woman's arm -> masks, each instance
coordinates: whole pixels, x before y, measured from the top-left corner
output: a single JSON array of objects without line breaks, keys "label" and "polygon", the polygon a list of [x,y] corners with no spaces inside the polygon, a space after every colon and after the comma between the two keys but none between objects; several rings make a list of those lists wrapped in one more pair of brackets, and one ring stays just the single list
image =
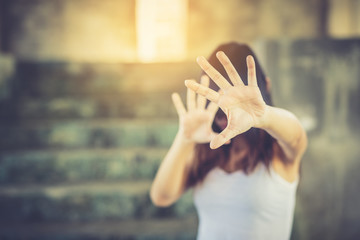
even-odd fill
[{"label": "woman's arm", "polygon": [[292,164],[299,164],[302,156],[306,149],[307,145],[307,138],[306,133],[298,120],[295,115],[288,111],[283,109],[270,106],[266,106],[266,110],[258,127],[263,129],[266,131],[277,140],[285,156],[285,163]]},{"label": "woman's arm", "polygon": [[[192,90],[188,89],[187,94],[187,111],[185,108],[178,94],[174,93],[172,96],[173,101],[179,116],[179,130],[171,147],[161,164],[152,185],[150,192],[150,196],[154,204],[158,206],[168,206],[175,202],[184,192],[186,189],[186,184],[189,170],[190,170],[193,158],[194,147],[196,143],[208,143],[215,135],[211,127],[215,114],[218,108],[217,104],[211,103],[206,109],[206,99],[201,96],[197,96]],[[201,80],[201,85],[205,87],[209,86],[209,81],[208,77],[203,77]]]},{"label": "woman's arm", "polygon": [[157,206],[165,207],[170,205],[176,201],[182,194],[185,190],[185,184],[186,186],[188,168],[190,167],[191,161],[190,161],[192,156],[194,147],[194,143],[189,141],[180,133],[178,133],[175,138],[173,143],[167,154],[161,164],[154,180],[150,192],[150,196],[153,203]]},{"label": "woman's arm", "polygon": [[286,110],[269,106],[268,105],[263,117],[263,121],[259,127],[263,129],[276,139],[281,149],[281,152],[275,144],[275,152],[272,163],[273,167],[277,173],[289,182],[293,182],[298,178],[301,159],[307,147],[307,137],[305,132],[297,118],[290,112]]}]

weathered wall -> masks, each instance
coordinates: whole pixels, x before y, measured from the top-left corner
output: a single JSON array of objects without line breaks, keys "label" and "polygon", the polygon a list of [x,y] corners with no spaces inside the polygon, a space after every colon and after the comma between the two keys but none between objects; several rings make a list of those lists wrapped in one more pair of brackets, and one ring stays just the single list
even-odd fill
[{"label": "weathered wall", "polygon": [[[22,0],[2,0],[6,15],[4,48],[20,59],[43,59],[102,61],[136,61],[135,10],[135,0],[118,1],[114,0],[97,1],[93,0],[34,0],[30,1]],[[227,0],[220,3],[215,0],[190,0],[189,5],[188,40],[189,60],[198,55],[207,53],[217,45],[225,41],[233,41],[250,42],[260,38],[282,38],[315,37],[324,36],[326,27],[326,13],[325,0],[312,0],[291,2],[283,0],[260,1],[232,0]]]},{"label": "weathered wall", "polygon": [[11,94],[10,86],[11,84],[11,78],[14,72],[14,58],[8,55],[4,55],[0,53],[0,99],[8,98]]},{"label": "weathered wall", "polygon": [[6,51],[14,54],[17,58],[26,59],[30,59],[51,60],[58,59],[98,61],[105,60],[109,61],[116,60],[134,60],[136,44],[135,31],[135,5],[133,0],[124,0],[120,1],[112,0],[103,1],[89,0],[79,0],[75,1],[67,0],[36,0],[28,1],[24,0],[14,1],[3,0],[3,4],[6,16],[4,18],[6,22],[3,30],[6,34],[3,47]]},{"label": "weathered wall", "polygon": [[270,76],[274,78],[273,85],[273,95],[276,105],[289,109],[297,115],[307,130],[309,141],[308,149],[303,159],[301,177],[298,193],[293,239],[357,239],[360,235],[359,229],[360,210],[357,205],[359,198],[356,188],[359,178],[356,173],[360,166],[359,158],[360,130],[360,101],[359,97],[360,85],[360,72],[358,67],[360,63],[360,39],[336,40],[327,40],[311,39],[312,40],[276,41],[266,43],[266,67]]},{"label": "weathered wall", "polygon": [[330,0],[329,3],[330,6],[328,14],[329,16],[327,26],[328,24],[328,31],[330,36],[340,38],[352,37],[360,35],[360,18],[359,14],[360,10],[360,0],[346,0],[342,1],[336,0]]},{"label": "weathered wall", "polygon": [[300,1],[274,0],[253,1],[239,0],[191,0],[189,20],[189,61],[170,63],[144,64],[136,62],[136,42],[134,16],[135,2],[130,0],[30,0],[0,0],[2,50],[14,56],[0,54],[0,87],[4,97],[0,101],[0,213],[0,236],[17,240],[21,234],[31,239],[48,239],[57,236],[63,239],[112,239],[119,237],[130,239],[194,239],[197,223],[189,194],[173,207],[162,209],[156,208],[149,202],[148,191],[151,180],[176,131],[177,117],[170,100],[171,91],[185,92],[182,79],[198,76],[199,69],[192,59],[197,55],[207,55],[220,43],[233,40],[251,43],[273,82],[273,95],[276,105],[291,110],[299,117],[309,134],[309,148],[303,160],[292,239],[359,239],[360,214],[358,189],[359,153],[360,82],[360,38],[335,40],[329,37],[359,37],[358,1],[312,0]]},{"label": "weathered wall", "polygon": [[10,96],[8,95],[11,95],[10,84],[11,78],[14,72],[14,63],[15,61],[13,57],[9,55],[5,55],[1,50],[3,49],[1,48],[2,44],[4,35],[3,33],[4,21],[4,17],[3,17],[5,13],[4,2],[0,0],[0,100],[1,100]]},{"label": "weathered wall", "polygon": [[[135,0],[108,0],[99,2],[94,0],[34,0],[30,1],[22,0],[1,0],[5,20],[3,30],[6,34],[3,43],[3,48],[22,59],[62,59],[96,61],[124,61],[131,62],[137,60],[136,45]],[[308,38],[332,36],[337,37],[352,37],[360,35],[359,0],[317,0],[297,1],[275,0],[263,1],[227,0],[220,4],[215,0],[189,0],[188,40],[189,59],[193,59],[196,55],[207,53],[217,45],[225,41],[234,41],[249,42],[265,38]]]}]

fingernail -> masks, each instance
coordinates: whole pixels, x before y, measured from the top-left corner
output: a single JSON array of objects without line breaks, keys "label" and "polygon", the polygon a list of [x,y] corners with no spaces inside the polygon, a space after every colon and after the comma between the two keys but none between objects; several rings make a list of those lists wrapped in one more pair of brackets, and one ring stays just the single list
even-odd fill
[{"label": "fingernail", "polygon": [[190,82],[190,80],[185,80],[184,84],[185,82],[185,86],[188,86]]},{"label": "fingernail", "polygon": [[210,147],[211,149],[215,149],[218,148],[216,144],[215,145],[213,141],[210,142]]},{"label": "fingernail", "polygon": [[224,52],[222,51],[218,51],[216,54],[217,57],[223,56],[224,54]]},{"label": "fingernail", "polygon": [[202,75],[201,78],[201,80],[208,80],[210,78],[206,75]]},{"label": "fingernail", "polygon": [[198,63],[204,61],[204,57],[202,56],[198,56],[196,60]]}]

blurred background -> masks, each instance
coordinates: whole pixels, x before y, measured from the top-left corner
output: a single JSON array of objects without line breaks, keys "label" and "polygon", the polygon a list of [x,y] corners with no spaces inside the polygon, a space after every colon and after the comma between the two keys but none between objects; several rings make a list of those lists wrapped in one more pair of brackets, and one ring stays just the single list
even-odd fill
[{"label": "blurred background", "polygon": [[86,0],[0,0],[0,239],[196,239],[197,220],[190,191],[176,204],[168,208],[157,208],[150,203],[148,192],[152,179],[177,130],[177,116],[169,96],[175,91],[185,94],[184,79],[199,77],[200,70],[195,61],[197,55],[208,56],[221,43],[232,41],[245,42],[253,47],[272,82],[272,89],[275,105],[291,110],[301,120],[309,136],[309,146],[302,163],[301,178],[298,193],[292,239],[360,239],[360,194],[359,190],[360,172],[360,0],[306,0],[300,1],[278,0]]}]

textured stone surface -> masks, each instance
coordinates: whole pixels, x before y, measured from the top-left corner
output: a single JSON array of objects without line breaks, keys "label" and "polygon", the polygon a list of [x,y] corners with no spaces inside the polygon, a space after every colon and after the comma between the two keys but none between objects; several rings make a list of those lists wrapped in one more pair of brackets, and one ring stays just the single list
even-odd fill
[{"label": "textured stone surface", "polygon": [[36,120],[45,118],[54,120],[65,119],[85,119],[108,118],[170,118],[177,119],[177,114],[175,109],[172,105],[171,96],[169,92],[140,93],[134,92],[129,92],[115,95],[107,95],[94,97],[52,98],[32,98],[28,97],[15,100],[8,100],[0,103],[0,122],[11,122],[23,119],[30,120]]},{"label": "textured stone surface", "polygon": [[273,97],[277,106],[288,108],[298,116],[308,130],[310,134],[324,134],[324,137],[341,138],[346,138],[348,134],[354,133],[360,129],[359,121],[360,113],[360,100],[359,96],[360,88],[360,72],[359,68],[360,58],[360,39],[333,40],[329,39],[326,40],[320,39],[285,41],[270,41],[266,42],[261,54],[269,76],[273,81],[272,87]]},{"label": "textured stone surface", "polygon": [[57,224],[48,223],[4,224],[0,227],[0,238],[10,240],[16,239],[43,240],[53,239],[66,240],[70,239],[77,240],[87,240],[91,239],[96,240],[116,240],[114,239],[124,240],[192,240],[196,238],[197,223],[197,218],[193,217],[187,217],[185,218],[173,218],[153,219],[137,220],[115,221],[105,221],[86,223],[55,223]]},{"label": "textured stone surface", "polygon": [[[129,110],[133,102],[135,106],[131,111],[124,113],[125,107],[118,112],[133,119],[98,119],[99,116],[109,116],[95,113],[97,107],[84,107],[92,110],[82,110],[89,98],[96,104],[107,91],[110,96],[112,85],[99,89],[99,96],[84,88],[81,97],[77,98],[75,89],[66,88],[57,95],[55,89],[61,89],[60,78],[56,75],[63,71],[75,81],[82,81],[67,72],[66,68],[61,67],[48,76],[54,87],[41,87],[46,81],[46,74],[39,74],[37,79],[44,79],[36,83],[34,88],[21,81],[19,86],[15,86],[19,94],[14,93],[14,97],[25,94],[24,100],[19,101],[18,117],[2,123],[0,129],[3,137],[0,139],[3,188],[16,190],[12,194],[2,195],[3,206],[10,206],[16,221],[34,219],[39,222],[45,219],[56,221],[67,219],[74,221],[109,219],[113,217],[105,205],[113,206],[117,217],[128,220],[136,216],[139,220],[146,216],[152,218],[175,216],[183,216],[189,212],[194,213],[190,198],[185,198],[171,208],[158,209],[151,205],[148,196],[144,193],[132,198],[131,190],[124,191],[125,195],[120,195],[110,191],[105,193],[98,187],[92,192],[86,191],[73,193],[67,192],[67,198],[51,198],[42,191],[22,192],[24,187],[18,183],[30,182],[59,183],[58,188],[66,188],[65,181],[76,182],[87,179],[100,181],[126,179],[134,185],[133,177],[142,176],[147,180],[154,172],[155,165],[161,160],[160,152],[169,146],[176,132],[177,122],[175,113],[167,118],[163,117],[155,118],[151,110],[146,114],[142,112],[141,102],[136,102],[129,97]],[[292,239],[356,239],[360,236],[358,220],[360,215],[357,205],[359,199],[357,191],[359,145],[360,89],[358,68],[360,60],[359,39],[337,40],[326,40],[314,39],[267,41],[257,46],[263,51],[257,51],[265,69],[272,80],[272,88],[275,105],[289,109],[297,115],[307,130],[309,138],[309,148],[303,160]],[[150,88],[142,88],[138,93],[150,98],[156,94],[159,103],[170,90],[166,94],[166,88],[175,89],[177,85],[172,83],[163,88],[164,91],[156,92],[156,83],[160,87],[164,80],[147,82],[145,77],[143,81]],[[129,82],[122,89],[129,95],[136,88],[133,82]],[[131,159],[142,159],[144,168],[131,164]],[[152,148],[156,154],[144,150],[139,154],[134,149]],[[51,206],[64,206],[64,212],[58,213]],[[118,203],[124,204],[129,203],[123,212],[116,207]],[[172,108],[172,103],[169,101],[157,105]],[[86,153],[86,148],[93,148],[94,153]],[[30,170],[17,178],[26,167]],[[96,84],[89,83],[90,88],[96,89]],[[86,99],[84,103],[79,100],[76,106],[75,99]],[[29,89],[21,89],[21,84],[25,84]],[[45,73],[48,66],[37,63],[43,67]],[[142,98],[150,105],[156,103]],[[94,113],[86,115],[82,113],[88,111]],[[27,149],[37,149],[37,151],[23,151]],[[65,151],[51,152],[60,148]],[[100,71],[95,74],[100,76],[104,73]],[[87,121],[85,115],[93,118]],[[160,67],[155,67],[156,71],[161,71]],[[57,112],[56,108],[65,110]],[[21,78],[27,79],[24,73]],[[120,81],[126,81],[126,76]],[[41,108],[44,114],[42,119]]]},{"label": "textured stone surface", "polygon": [[[10,96],[12,90],[11,87],[12,78],[14,73],[15,63],[15,59],[11,56],[2,54],[0,50],[0,100],[2,100]],[[0,26],[0,30],[1,32],[1,28]],[[1,39],[1,35],[0,33],[0,37]],[[1,8],[1,3],[0,6]]]},{"label": "textured stone surface", "polygon": [[0,149],[5,150],[37,149],[44,148],[62,149],[67,148],[72,149],[89,147],[90,148],[100,147],[104,148],[125,147],[164,147],[169,146],[177,131],[178,125],[175,121],[163,120],[154,120],[150,121],[138,120],[131,120],[101,119],[103,120],[85,121],[77,121],[73,120],[48,122],[44,121],[28,121],[19,126],[17,124],[0,126],[0,135],[3,136],[0,140]]},{"label": "textured stone surface", "polygon": [[293,233],[293,239],[357,239],[360,235],[358,220],[360,215],[356,201],[359,197],[355,186],[358,181],[354,173],[359,170],[358,158],[360,154],[359,150],[360,116],[360,73],[359,69],[360,61],[360,39],[330,40],[313,39],[311,40],[279,41],[266,42],[264,62],[269,75],[273,80],[273,95],[276,105],[289,109],[299,117],[308,132],[309,140],[308,150],[302,161],[302,169],[297,201]]},{"label": "textured stone surface", "polygon": [[192,77],[196,79],[201,71],[195,62],[179,63],[135,64],[119,64],[60,62],[31,62],[21,61],[16,64],[16,74],[12,77],[11,90],[7,92],[9,97],[0,102],[0,121],[7,122],[19,120],[72,118],[107,118],[111,117],[140,118],[150,118],[169,117],[174,118],[176,114],[171,101],[171,93],[175,91],[185,95],[184,80]]},{"label": "textured stone surface", "polygon": [[[152,216],[168,216],[176,212],[186,212],[189,205],[176,205],[170,210],[149,208],[149,199],[133,193],[132,188],[120,193],[114,190],[104,191],[104,187],[66,193],[55,198],[40,191],[43,187],[36,185],[25,194],[23,185],[16,185],[27,181],[53,183],[59,181],[59,187],[69,189],[62,180],[71,181],[126,176],[132,178],[139,169],[130,164],[128,173],[121,170],[121,161],[111,153],[98,154],[48,153],[56,149],[132,147],[137,146],[169,146],[172,137],[161,140],[154,136],[150,142],[147,127],[127,125],[129,132],[139,129],[135,136],[118,131],[119,126],[100,120],[96,123],[76,122],[77,118],[104,118],[109,117],[144,118],[142,124],[155,116],[175,118],[166,109],[166,105],[173,106],[164,96],[172,91],[184,91],[182,81],[186,78],[198,76],[199,69],[186,63],[150,65],[131,64],[73,63],[79,59],[93,62],[118,60],[122,62],[136,60],[135,1],[95,0],[0,0],[0,49],[26,61],[17,62],[15,75],[12,81],[0,80],[0,116],[1,177],[14,191],[0,196],[0,216],[7,224],[0,224],[0,239],[195,239],[194,235],[187,235],[187,228],[179,222],[165,218],[162,222]],[[360,239],[360,219],[358,186],[359,178],[359,118],[360,112],[359,39],[340,40],[320,39],[294,40],[294,38],[340,36],[359,36],[359,0],[310,0],[300,1],[270,0],[264,1],[230,0],[222,2],[215,0],[189,1],[189,58],[193,59],[197,55],[207,55],[220,43],[231,40],[244,42],[271,37],[275,41],[268,41],[258,54],[262,56],[263,64],[273,82],[273,96],[277,106],[288,108],[300,118],[309,133],[309,148],[303,160],[292,239],[310,240],[315,239],[340,240]],[[127,216],[122,222],[112,221],[73,225],[59,224],[55,227],[51,220],[69,219],[74,221],[112,218]],[[148,220],[141,219],[133,220],[135,199],[141,199],[135,210],[150,216]],[[46,223],[9,224],[10,216],[16,221],[49,219]],[[148,176],[152,155],[147,151],[142,176]],[[14,155],[4,154],[9,148],[23,152]],[[109,176],[107,168],[113,164],[118,165]],[[125,156],[121,151],[119,157],[133,160],[133,155]],[[37,148],[39,152],[28,152],[23,150]],[[148,98],[155,99],[152,94],[160,94],[154,102]],[[126,139],[126,144],[120,145],[120,139]],[[155,226],[169,229],[155,230]],[[165,110],[158,114],[155,109]],[[147,228],[143,235],[138,232]],[[4,71],[0,65],[0,76]]]},{"label": "textured stone surface", "polygon": [[0,185],[8,184],[53,183],[88,181],[101,180],[152,179],[156,172],[160,162],[166,154],[167,149],[147,148],[127,148],[123,149],[97,149],[75,150],[51,151],[31,151],[0,153]]},{"label": "textured stone surface", "polygon": [[91,96],[93,97],[98,95],[130,93],[139,94],[151,92],[164,92],[184,90],[184,80],[193,77],[198,77],[200,73],[200,69],[194,61],[189,62],[169,63],[159,63],[145,64],[135,63],[131,64],[109,63],[89,63],[67,62],[56,61],[52,62],[42,62],[20,61],[16,65],[16,73],[14,77],[14,83],[13,90],[15,96],[20,97],[28,96],[33,97],[46,97],[50,98],[72,96]]},{"label": "textured stone surface", "polygon": [[[112,0],[104,0],[100,2],[93,0],[84,1],[78,0],[38,0],[30,2],[25,0],[2,0],[5,11],[4,20],[13,23],[5,28],[6,37],[4,37],[3,45],[19,58],[48,60],[58,59],[94,61],[94,59],[106,61],[133,61],[137,60],[135,1],[129,0],[116,1]],[[220,43],[227,41],[233,41],[250,42],[260,38],[273,38],[320,37],[326,35],[328,9],[333,7],[328,1],[316,0],[308,0],[293,2],[282,0],[255,1],[239,0],[228,0],[222,5],[216,0],[189,1],[188,14],[188,56],[191,60],[200,54],[207,53]],[[356,13],[347,12],[348,17],[356,20]],[[355,31],[351,33],[359,33]]]},{"label": "textured stone surface", "polygon": [[115,61],[121,59],[125,59],[129,61],[136,59],[136,41],[135,16],[135,2],[131,0],[114,1],[114,0],[99,1],[93,0],[84,1],[78,0],[54,0],[50,1],[44,0],[25,1],[23,0],[15,1],[1,0],[3,3],[3,20],[9,24],[4,24],[4,30],[5,35],[3,44],[6,49],[10,51],[18,57],[34,59],[34,55],[38,59],[46,60],[51,59],[68,59],[94,61],[94,59]]},{"label": "textured stone surface", "polygon": [[55,222],[68,221],[73,222],[84,221],[117,220],[140,218],[182,217],[195,214],[191,199],[192,196],[190,191],[180,199],[176,204],[166,208],[158,208],[153,205],[149,198],[149,190],[151,181],[123,181],[121,182],[88,182],[83,184],[61,185],[55,186],[29,185],[0,187],[0,210],[2,213],[0,217],[0,222]]}]

